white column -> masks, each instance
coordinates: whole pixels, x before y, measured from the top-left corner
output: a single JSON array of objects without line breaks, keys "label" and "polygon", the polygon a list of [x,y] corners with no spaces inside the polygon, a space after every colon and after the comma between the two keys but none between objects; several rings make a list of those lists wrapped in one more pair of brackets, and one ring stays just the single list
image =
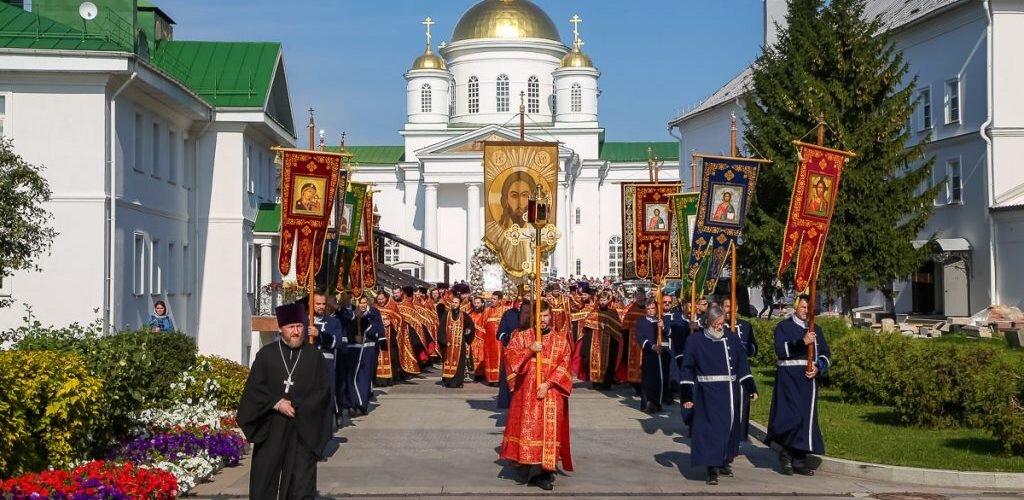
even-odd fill
[{"label": "white column", "polygon": [[[424,183],[424,217],[423,246],[430,251],[437,252],[437,191],[438,187],[437,183]],[[424,277],[425,281],[432,282],[438,281],[438,262],[434,259],[430,257],[424,256]]]},{"label": "white column", "polygon": [[555,253],[555,264],[558,269],[559,277],[565,277],[575,273],[575,264],[574,260],[570,262],[570,254],[569,250],[571,238],[571,225],[574,221],[574,209],[570,206],[568,189],[569,189],[568,183],[560,182],[557,195],[558,210],[556,216],[557,222],[557,226],[561,233],[561,238],[556,246]]},{"label": "white column", "polygon": [[[265,286],[273,282],[273,270],[276,262],[273,256],[273,247],[268,242],[260,245],[261,258],[260,259],[261,264],[260,269],[260,283]],[[278,305],[272,301],[271,304],[272,307]]]},{"label": "white column", "polygon": [[466,262],[468,269],[468,264],[473,255],[474,250],[481,245],[481,220],[480,183],[467,183],[467,250]]}]

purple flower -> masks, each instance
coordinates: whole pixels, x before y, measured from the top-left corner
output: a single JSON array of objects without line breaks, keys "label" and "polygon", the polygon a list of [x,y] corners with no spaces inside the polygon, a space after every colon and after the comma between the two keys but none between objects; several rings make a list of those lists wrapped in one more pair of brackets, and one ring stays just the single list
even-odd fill
[{"label": "purple flower", "polygon": [[215,433],[205,432],[201,435],[189,433],[161,434],[147,437],[143,436],[123,444],[110,452],[108,456],[112,460],[127,460],[139,465],[150,464],[160,460],[174,461],[198,455],[201,451],[205,451],[213,458],[223,458],[229,466],[237,465],[245,451],[246,441],[234,433],[229,432]]}]

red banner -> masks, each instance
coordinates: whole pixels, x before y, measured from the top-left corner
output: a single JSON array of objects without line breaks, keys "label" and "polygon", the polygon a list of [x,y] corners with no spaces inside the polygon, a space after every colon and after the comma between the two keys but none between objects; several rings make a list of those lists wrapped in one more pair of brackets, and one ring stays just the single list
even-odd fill
[{"label": "red banner", "polygon": [[324,243],[339,183],[339,175],[343,154],[298,150],[280,150],[283,156],[282,165],[282,197],[281,246],[279,257],[279,269],[284,276],[290,273],[292,253],[297,247],[295,276],[299,286],[305,286],[308,277],[318,271],[321,265]]},{"label": "red banner", "polygon": [[361,295],[363,290],[370,289],[376,286],[375,265],[373,239],[374,218],[373,203],[373,191],[367,191],[363,207],[362,221],[360,227],[359,237],[356,248],[356,252],[351,265],[349,278],[351,287],[355,296]]},{"label": "red banner", "polygon": [[783,243],[782,255],[777,275],[781,277],[795,257],[796,261],[795,283],[797,292],[808,292],[811,283],[817,277],[832,216],[834,211],[844,165],[854,154],[794,141],[799,149],[800,161],[792,193],[791,202]]},{"label": "red banner", "polygon": [[622,185],[624,257],[624,279],[649,279],[657,281],[668,278],[681,278],[681,269],[679,261],[679,245],[678,232],[673,223],[673,196],[681,190],[681,183],[627,183]]}]

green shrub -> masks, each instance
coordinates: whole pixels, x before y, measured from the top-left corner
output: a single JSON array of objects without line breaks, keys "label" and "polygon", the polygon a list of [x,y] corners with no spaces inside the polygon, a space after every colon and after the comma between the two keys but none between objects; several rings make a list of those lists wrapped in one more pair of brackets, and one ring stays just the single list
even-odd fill
[{"label": "green shrub", "polygon": [[217,356],[200,356],[197,360],[195,366],[179,378],[178,383],[171,385],[170,403],[180,403],[188,401],[205,401],[212,398],[216,400],[217,408],[228,411],[236,411],[239,405],[249,370],[245,366]]},{"label": "green shrub", "polygon": [[103,385],[100,379],[91,375],[81,357],[74,353],[48,352],[6,351],[0,353],[0,477],[11,477],[27,472],[39,471],[51,467],[68,467],[73,460],[84,458],[89,449],[90,437],[103,420]]},{"label": "green shrub", "polygon": [[[775,366],[777,359],[774,349],[774,331],[781,319],[770,319],[748,318],[753,327],[759,347],[759,352],[751,361],[752,366],[761,367]],[[816,325],[820,326],[834,354],[835,350],[835,342],[850,335],[854,330],[846,324],[846,318],[830,316],[816,318]]]},{"label": "green shrub", "polygon": [[74,352],[85,354],[91,349],[102,333],[102,324],[98,319],[85,326],[76,323],[63,327],[45,326],[40,322],[29,317],[24,318],[26,323],[16,328],[4,332],[2,336],[4,340],[10,341],[16,349],[28,351],[51,351]]},{"label": "green shrub", "polygon": [[907,373],[904,366],[909,362],[911,348],[914,344],[912,339],[907,339],[899,335],[876,335],[866,331],[862,331],[851,335],[849,334],[830,344],[833,354],[833,364],[830,370],[830,382],[842,391],[845,399],[852,402],[869,403],[892,406],[896,404],[897,397],[904,392]]},{"label": "green shrub", "polygon": [[157,333],[141,331],[122,333],[101,337],[86,358],[89,369],[105,381],[105,403],[108,413],[108,424],[97,437],[96,445],[101,449],[129,432],[134,425],[133,416],[141,409],[162,407],[170,396],[169,385],[194,364],[196,359],[196,343],[191,337],[180,333]]}]

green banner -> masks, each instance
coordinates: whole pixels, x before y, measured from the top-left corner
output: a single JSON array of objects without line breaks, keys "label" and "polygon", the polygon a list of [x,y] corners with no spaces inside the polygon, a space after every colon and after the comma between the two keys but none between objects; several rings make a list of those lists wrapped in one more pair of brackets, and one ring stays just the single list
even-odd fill
[{"label": "green banner", "polygon": [[358,243],[364,210],[363,209],[368,185],[352,182],[345,196],[344,201],[340,208],[341,212],[338,224],[338,247],[353,250]]}]

